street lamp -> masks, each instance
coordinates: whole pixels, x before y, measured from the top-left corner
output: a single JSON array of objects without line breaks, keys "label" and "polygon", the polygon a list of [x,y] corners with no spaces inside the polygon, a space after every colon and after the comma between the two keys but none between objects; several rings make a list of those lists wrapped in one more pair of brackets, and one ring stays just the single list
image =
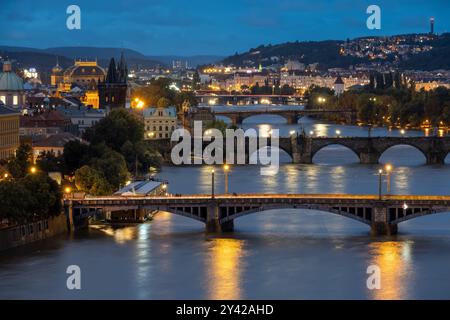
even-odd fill
[{"label": "street lamp", "polygon": [[30,172],[33,174],[35,174],[37,172],[37,168],[33,166],[33,167],[30,168]]},{"label": "street lamp", "polygon": [[387,193],[390,194],[391,186],[391,173],[393,169],[393,166],[391,164],[387,164],[385,167],[387,179]]},{"label": "street lamp", "polygon": [[336,134],[338,138],[341,134],[341,131],[340,130],[336,130]]},{"label": "street lamp", "polygon": [[225,194],[228,194],[228,173],[230,168],[229,165],[225,164],[223,168],[225,177]]},{"label": "street lamp", "polygon": [[212,182],[211,187],[211,198],[215,199],[213,198],[215,198],[214,187],[214,177],[215,171],[213,168],[211,171]]},{"label": "street lamp", "polygon": [[379,184],[378,186],[379,200],[383,199],[382,198],[382,180],[383,170],[381,169],[380,168],[378,172],[379,174]]},{"label": "street lamp", "polygon": [[296,134],[296,131],[295,130],[291,130],[290,133],[291,137],[292,136]]}]

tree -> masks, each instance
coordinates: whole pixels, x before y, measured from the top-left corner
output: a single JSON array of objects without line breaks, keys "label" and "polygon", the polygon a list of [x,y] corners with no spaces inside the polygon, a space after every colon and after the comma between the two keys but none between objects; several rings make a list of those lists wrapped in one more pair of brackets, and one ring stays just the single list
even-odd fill
[{"label": "tree", "polygon": [[87,130],[84,137],[92,144],[104,143],[109,147],[116,151],[120,151],[121,148],[126,141],[132,142],[133,144],[142,140],[144,136],[144,126],[143,121],[133,114],[124,109],[115,109],[109,113],[109,115],[100,121],[91,128]]},{"label": "tree", "polygon": [[40,155],[36,161],[36,165],[43,171],[48,173],[49,172],[64,172],[65,170],[65,165],[63,156],[60,156],[56,157],[53,153],[49,152],[47,152],[42,155]]},{"label": "tree", "polygon": [[31,195],[30,191],[25,188],[20,184],[15,181],[0,181],[0,219],[7,219],[11,223],[19,223],[24,222],[30,217],[31,213],[31,207],[30,203]]},{"label": "tree", "polygon": [[70,141],[64,145],[64,149],[63,156],[65,167],[68,172],[73,174],[76,170],[88,162],[89,147],[88,145],[77,140],[73,140],[75,141]]},{"label": "tree", "polygon": [[93,158],[90,163],[91,167],[95,170],[101,173],[113,190],[117,190],[128,181],[130,177],[124,157],[119,153],[113,150],[109,150],[104,153],[98,158]]},{"label": "tree", "polygon": [[32,149],[30,145],[26,144],[21,144],[17,150],[15,157],[8,162],[7,167],[8,170],[14,178],[18,179],[24,177],[28,172],[29,167],[32,165]]},{"label": "tree", "polygon": [[34,174],[30,174],[23,178],[20,182],[31,194],[31,206],[33,214],[41,217],[55,216],[60,214],[62,209],[61,202],[62,194],[59,185],[45,173],[38,173]]},{"label": "tree", "polygon": [[85,192],[92,195],[107,195],[112,193],[112,189],[110,184],[107,181],[102,175],[102,173],[96,170],[89,166],[86,165],[76,170],[75,175],[75,183],[78,190]]}]

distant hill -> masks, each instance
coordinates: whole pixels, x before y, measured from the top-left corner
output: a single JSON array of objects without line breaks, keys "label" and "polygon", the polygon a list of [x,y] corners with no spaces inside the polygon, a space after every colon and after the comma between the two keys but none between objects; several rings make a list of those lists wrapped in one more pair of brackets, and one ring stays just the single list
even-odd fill
[{"label": "distant hill", "polygon": [[434,47],[432,51],[418,54],[412,57],[408,60],[401,63],[400,67],[404,69],[410,69],[428,71],[433,70],[437,70],[441,69],[450,70],[450,33],[447,33],[440,36],[437,40],[433,42],[433,48]]},{"label": "distant hill", "polygon": [[20,62],[25,67],[36,67],[43,72],[49,72],[56,62],[57,56],[61,66],[65,68],[73,65],[74,59],[97,59],[99,64],[106,68],[111,57],[119,58],[122,52],[123,52],[130,67],[140,66],[138,67],[150,68],[159,65],[166,65],[162,62],[154,60],[134,50],[117,48],[78,47],[59,47],[43,49],[39,49],[22,47],[0,46],[0,54]]},{"label": "distant hill", "polygon": [[306,64],[319,63],[320,68],[325,69],[332,67],[346,67],[366,61],[364,59],[347,56],[340,56],[339,49],[344,42],[340,41],[328,40],[330,41],[310,42],[291,42],[274,45],[262,45],[256,48],[252,48],[247,52],[233,55],[223,60],[223,64],[232,64],[238,66],[248,65],[249,63],[258,66],[260,62],[263,66],[273,64],[275,56],[280,58],[280,63],[284,63],[289,59],[294,59]]},{"label": "distant hill", "polygon": [[[330,40],[328,41],[306,42],[291,42],[274,45],[262,45],[256,48],[253,48],[246,52],[227,57],[222,62],[225,64],[232,64],[236,66],[252,65],[256,67],[261,63],[264,66],[273,64],[275,62],[270,58],[275,57],[280,58],[279,64],[283,64],[289,59],[298,60],[303,63],[308,64],[319,62],[319,69],[325,70],[329,68],[347,68],[352,65],[370,62],[375,62],[373,60],[369,61],[368,58],[359,58],[351,56],[341,56],[338,51],[345,41],[338,41]],[[433,46],[433,51],[418,54],[411,56],[408,60],[400,62],[399,67],[403,69],[428,70],[450,69],[450,34],[443,34],[436,40],[429,44]],[[386,61],[384,60],[375,60],[376,61]]]},{"label": "distant hill", "polygon": [[0,55],[19,61],[23,67],[35,67],[45,73],[49,72],[56,62],[56,56],[58,56],[59,62],[62,67],[68,67],[73,64],[73,59],[97,59],[99,64],[104,67],[108,66],[111,57],[119,58],[123,51],[129,67],[150,68],[157,66],[168,67],[172,66],[172,61],[176,60],[187,61],[190,67],[195,67],[199,65],[216,62],[224,58],[221,56],[201,55],[191,56],[147,56],[137,51],[129,49],[115,48],[85,47],[54,47],[43,49],[39,49],[26,47],[0,46]]}]

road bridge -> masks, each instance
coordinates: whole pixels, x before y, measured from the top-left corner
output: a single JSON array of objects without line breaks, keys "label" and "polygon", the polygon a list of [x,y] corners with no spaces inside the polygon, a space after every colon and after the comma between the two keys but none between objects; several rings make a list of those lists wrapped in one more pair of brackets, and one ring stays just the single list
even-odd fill
[{"label": "road bridge", "polygon": [[240,194],[238,195],[192,195],[170,196],[135,197],[110,196],[106,197],[89,197],[81,199],[66,199],[64,204],[69,220],[73,222],[76,217],[88,217],[98,211],[145,210],[154,210],[168,212],[199,221],[205,224],[207,232],[218,232],[233,231],[235,219],[252,214],[259,214],[268,210],[278,210],[277,214],[282,215],[284,209],[318,210],[352,219],[368,225],[373,235],[392,235],[397,233],[399,223],[420,217],[450,211],[450,196],[389,195],[380,197],[376,195],[318,194]]}]

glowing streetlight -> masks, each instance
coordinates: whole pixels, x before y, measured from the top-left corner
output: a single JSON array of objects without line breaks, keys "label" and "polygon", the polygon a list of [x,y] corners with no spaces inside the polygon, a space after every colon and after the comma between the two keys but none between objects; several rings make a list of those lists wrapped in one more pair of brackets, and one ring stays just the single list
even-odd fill
[{"label": "glowing streetlight", "polygon": [[341,131],[340,130],[336,130],[336,134],[338,138],[341,134]]},{"label": "glowing streetlight", "polygon": [[230,169],[229,165],[225,164],[223,168],[225,177],[225,194],[228,194],[228,174]]},{"label": "glowing streetlight", "polygon": [[378,187],[379,191],[378,189],[379,196],[379,200],[382,200],[382,180],[383,170],[381,169],[380,168],[378,172],[379,178],[379,185]]},{"label": "glowing streetlight", "polygon": [[312,136],[314,135],[314,131],[310,131],[309,133],[311,137]]},{"label": "glowing streetlight", "polygon": [[387,164],[385,167],[387,179],[387,193],[390,194],[391,186],[391,172],[392,174],[393,166],[391,164]]},{"label": "glowing streetlight", "polygon": [[33,167],[30,168],[30,172],[33,174],[35,174],[37,172],[37,168],[33,166]]},{"label": "glowing streetlight", "polygon": [[64,190],[66,194],[67,194],[71,193],[72,189],[70,187],[66,187]]},{"label": "glowing streetlight", "polygon": [[296,134],[296,131],[294,130],[292,130],[288,133],[292,136]]},{"label": "glowing streetlight", "polygon": [[404,136],[406,132],[403,128],[402,130],[401,128],[400,133],[403,137]]}]

